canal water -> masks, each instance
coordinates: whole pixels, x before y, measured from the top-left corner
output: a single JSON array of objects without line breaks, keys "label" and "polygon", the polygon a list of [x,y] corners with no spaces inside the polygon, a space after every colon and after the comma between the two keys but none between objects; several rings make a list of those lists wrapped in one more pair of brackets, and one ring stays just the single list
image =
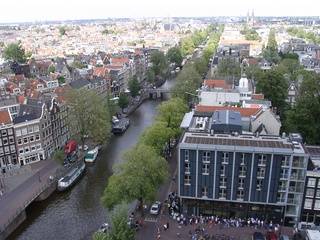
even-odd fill
[{"label": "canal water", "polygon": [[[108,214],[101,204],[100,200],[108,178],[111,174],[113,165],[122,161],[122,153],[136,144],[139,137],[143,130],[152,124],[157,113],[157,107],[161,101],[145,101],[130,117],[131,124],[128,130],[122,135],[112,137],[108,146],[100,152],[95,163],[87,166],[86,173],[80,181],[70,190],[62,193],[56,192],[43,202],[33,203],[27,210],[27,219],[10,237],[10,239],[29,240],[68,240],[91,239],[92,235],[106,219]],[[169,80],[161,87],[166,88],[170,88],[174,85],[174,80]]]}]

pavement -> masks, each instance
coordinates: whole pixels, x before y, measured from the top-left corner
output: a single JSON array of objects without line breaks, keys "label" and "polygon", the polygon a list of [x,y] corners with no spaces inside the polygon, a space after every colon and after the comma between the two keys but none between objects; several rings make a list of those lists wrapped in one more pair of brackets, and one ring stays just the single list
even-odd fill
[{"label": "pavement", "polygon": [[17,175],[15,180],[18,185],[9,191],[5,192],[0,198],[0,230],[6,226],[9,223],[32,201],[47,187],[50,182],[49,180],[49,176],[55,176],[57,170],[60,166],[58,163],[52,160],[46,160],[38,163],[32,166],[32,174],[29,178],[25,179],[26,176],[21,176]]}]

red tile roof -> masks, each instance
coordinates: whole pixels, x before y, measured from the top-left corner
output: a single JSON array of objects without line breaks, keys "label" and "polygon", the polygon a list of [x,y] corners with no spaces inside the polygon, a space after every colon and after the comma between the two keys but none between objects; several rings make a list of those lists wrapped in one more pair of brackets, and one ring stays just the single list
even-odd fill
[{"label": "red tile roof", "polygon": [[9,113],[8,110],[0,110],[0,124],[10,124],[12,121]]},{"label": "red tile roof", "polygon": [[111,58],[111,63],[117,65],[121,64],[122,65],[126,63],[129,63],[129,58],[125,57],[114,57],[116,58]]},{"label": "red tile roof", "polygon": [[252,99],[259,100],[264,100],[264,94],[252,94]]},{"label": "red tile roof", "polygon": [[104,77],[108,74],[108,68],[104,67],[95,67],[93,71],[93,76]]},{"label": "red tile roof", "polygon": [[225,80],[211,79],[206,79],[208,80],[204,80],[204,85],[210,88],[218,88],[227,89],[231,89],[231,86],[228,84],[227,84]]},{"label": "red tile roof", "polygon": [[238,111],[241,115],[243,117],[248,117],[256,115],[260,110],[260,108],[245,108],[226,106],[211,106],[201,105],[197,105],[195,109],[196,111],[201,112],[214,112],[220,110],[225,110]]}]

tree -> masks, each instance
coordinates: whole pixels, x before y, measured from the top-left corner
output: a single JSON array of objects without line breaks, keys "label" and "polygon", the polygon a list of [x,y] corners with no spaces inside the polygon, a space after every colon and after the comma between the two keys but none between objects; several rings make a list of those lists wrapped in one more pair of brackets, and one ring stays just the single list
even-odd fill
[{"label": "tree", "polygon": [[149,82],[150,83],[154,83],[155,81],[155,75],[154,71],[150,68],[149,68],[146,73],[148,83]]},{"label": "tree", "polygon": [[81,69],[82,69],[86,67],[86,65],[77,60],[75,61],[70,65],[74,68]]},{"label": "tree", "polygon": [[208,67],[208,63],[204,57],[200,57],[202,58],[199,58],[194,61],[194,65],[196,70],[201,76],[207,73]]},{"label": "tree", "polygon": [[132,97],[135,97],[139,95],[140,87],[140,85],[138,81],[136,76],[133,76],[129,81],[128,85],[129,87],[130,93]]},{"label": "tree", "polygon": [[171,138],[175,137],[176,132],[171,129],[171,128],[167,127],[167,123],[158,121],[159,122],[156,122],[151,126],[146,129],[141,136],[139,142],[145,145],[151,146],[159,155],[162,155],[165,147],[168,142],[169,142]]},{"label": "tree", "polygon": [[195,46],[191,38],[192,37],[188,37],[183,39],[182,40],[180,44],[181,52],[183,57],[187,56],[188,55],[192,54],[195,48]]},{"label": "tree", "polygon": [[156,76],[164,76],[168,69],[168,65],[167,60],[163,52],[159,51],[156,51],[151,54],[152,69],[154,72]]},{"label": "tree", "polygon": [[60,76],[57,78],[60,85],[65,83],[65,77],[64,76]]},{"label": "tree", "polygon": [[11,43],[6,46],[3,52],[3,56],[6,60],[13,61],[20,63],[25,63],[27,59],[27,57],[24,49],[21,44],[21,42],[17,42],[19,43]]},{"label": "tree", "polygon": [[268,61],[273,63],[277,63],[281,60],[280,59],[278,52],[278,45],[276,39],[276,34],[275,29],[271,29],[269,33],[267,46],[266,47],[263,51],[263,57]]},{"label": "tree", "polygon": [[94,234],[93,240],[134,240],[135,232],[135,230],[128,225],[128,205],[123,203],[121,204],[116,206],[110,213],[111,226],[110,230],[106,233],[98,233]]},{"label": "tree", "polygon": [[138,199],[140,203],[141,210],[144,202],[145,201],[153,201],[157,190],[160,186],[168,177],[168,166],[166,160],[158,155],[152,147],[141,144],[139,144],[124,154],[123,158],[124,160],[121,164],[117,166],[113,175],[109,178],[107,186],[104,191],[102,199],[103,204],[109,209],[122,202],[128,203]]},{"label": "tree", "polygon": [[166,123],[166,127],[171,128],[175,133],[177,136],[180,132],[180,125],[185,113],[189,110],[183,99],[179,98],[173,98],[168,101],[161,103],[159,107],[158,108],[158,115],[157,120]]},{"label": "tree", "polygon": [[217,72],[220,77],[232,77],[232,79],[239,79],[241,75],[241,71],[240,64],[234,60],[230,58],[225,58],[220,61],[219,62],[217,68]]},{"label": "tree", "polygon": [[182,54],[180,48],[176,47],[173,47],[169,49],[167,53],[167,57],[170,62],[175,64],[177,66],[181,66],[181,64],[183,60]]},{"label": "tree", "polygon": [[190,99],[190,95],[188,93],[196,94],[195,93],[196,89],[200,87],[202,80],[201,76],[198,73],[195,68],[193,64],[189,64],[185,66],[184,66],[183,70],[180,72],[176,79],[177,82],[175,86],[172,90],[172,93],[173,97],[178,97],[184,99],[187,103]]},{"label": "tree", "polygon": [[53,158],[54,160],[62,164],[65,158],[65,155],[63,150],[56,150],[54,153]]},{"label": "tree", "polygon": [[121,92],[119,96],[118,104],[119,106],[122,110],[127,107],[128,107],[129,103],[129,100],[127,95],[123,92]]},{"label": "tree", "polygon": [[110,137],[111,125],[110,121],[111,119],[108,107],[107,101],[95,92],[91,90],[83,89],[77,90],[70,90],[67,95],[68,115],[69,126],[71,131],[74,136],[78,136],[83,146],[85,143],[86,137],[88,136],[95,142],[99,144],[107,143]]},{"label": "tree", "polygon": [[48,73],[54,73],[56,70],[54,65],[50,65],[48,68]]},{"label": "tree", "polygon": [[278,70],[279,69],[271,69],[271,70],[264,72],[257,80],[257,86],[256,84],[257,92],[263,93],[267,99],[271,100],[273,106],[278,108],[277,109],[278,113],[282,113],[286,106],[286,100],[288,92],[288,83],[284,76],[283,72]]},{"label": "tree", "polygon": [[59,32],[61,36],[67,35],[66,34],[66,27],[64,26],[60,26],[59,28]]},{"label": "tree", "polygon": [[287,131],[293,132],[297,132],[301,133],[303,137],[308,144],[320,144],[320,137],[319,139],[320,131],[319,117],[320,115],[320,76],[316,74],[309,72],[305,71],[303,74],[303,79],[299,91],[299,95],[296,103],[294,107],[286,112],[285,127]]}]

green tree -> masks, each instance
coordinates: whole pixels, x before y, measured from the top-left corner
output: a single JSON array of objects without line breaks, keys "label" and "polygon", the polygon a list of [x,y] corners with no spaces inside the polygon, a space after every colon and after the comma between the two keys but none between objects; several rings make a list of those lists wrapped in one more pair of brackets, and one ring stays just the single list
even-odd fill
[{"label": "green tree", "polygon": [[62,164],[65,158],[65,155],[63,150],[57,150],[54,152],[53,159],[61,164]]},{"label": "green tree", "polygon": [[17,42],[19,43],[11,43],[7,45],[4,49],[3,53],[3,57],[7,60],[11,61],[15,61],[21,63],[25,63],[27,59],[27,57],[24,49],[21,44],[21,42]]},{"label": "green tree", "polygon": [[71,64],[71,67],[79,69],[82,69],[86,67],[86,65],[77,60],[75,61]]},{"label": "green tree", "polygon": [[154,83],[155,81],[155,75],[154,71],[150,68],[149,68],[146,73],[146,77],[148,82],[150,83]]},{"label": "green tree", "polygon": [[109,139],[110,135],[111,127],[110,119],[111,119],[108,107],[107,101],[95,92],[91,90],[83,89],[77,90],[70,90],[67,95],[68,115],[68,121],[71,132],[73,135],[78,137],[83,145],[85,144],[86,136],[88,136],[95,142],[99,144],[107,143]]},{"label": "green tree", "polygon": [[280,61],[280,57],[278,53],[278,45],[276,39],[276,33],[275,29],[271,29],[269,33],[267,46],[266,47],[263,51],[263,57],[268,61],[273,63],[277,63]]},{"label": "green tree", "polygon": [[171,128],[175,133],[177,136],[180,132],[180,125],[185,113],[189,110],[183,99],[179,98],[173,98],[168,101],[162,102],[158,108],[158,115],[157,120],[166,123],[166,127]]},{"label": "green tree", "polygon": [[139,142],[145,145],[147,145],[153,147],[159,155],[162,155],[166,144],[168,143],[171,138],[175,137],[176,132],[172,130],[173,129],[167,127],[167,123],[158,121],[159,122],[156,122],[151,126],[146,129],[141,136]]},{"label": "green tree", "polygon": [[208,69],[208,64],[207,60],[203,57],[199,58],[198,58],[194,61],[194,65],[196,70],[199,74],[199,75],[203,75],[207,73]]},{"label": "green tree", "polygon": [[61,36],[62,36],[66,35],[66,30],[67,30],[65,26],[61,26],[57,29],[59,29],[59,32]]},{"label": "green tree", "polygon": [[181,66],[181,64],[183,60],[182,54],[180,48],[176,47],[173,47],[169,49],[167,53],[167,57],[170,62],[175,64],[177,66]]},{"label": "green tree", "polygon": [[65,77],[63,76],[59,76],[58,79],[58,81],[60,85],[65,83]]},{"label": "green tree", "polygon": [[217,73],[219,77],[231,77],[234,79],[239,79],[241,76],[241,71],[240,64],[232,59],[230,58],[225,58],[220,61],[219,62],[217,68]]},{"label": "green tree", "polygon": [[187,56],[188,55],[192,54],[195,48],[195,46],[193,42],[191,37],[189,37],[182,39],[182,40],[180,44],[181,52],[183,57]]},{"label": "green tree", "polygon": [[50,65],[48,68],[48,73],[54,73],[56,70],[54,65]]},{"label": "green tree", "polygon": [[160,76],[163,77],[166,73],[168,69],[168,63],[166,58],[163,52],[159,51],[156,51],[151,54],[152,69],[154,72],[156,76]]},{"label": "green tree", "polygon": [[320,144],[320,125],[319,121],[320,111],[320,75],[305,71],[303,74],[303,79],[299,91],[299,96],[296,103],[294,107],[286,112],[285,127],[287,131],[292,132],[297,132],[301,133],[305,141],[309,144]]},{"label": "green tree", "polygon": [[129,103],[129,99],[127,95],[123,92],[121,92],[119,96],[118,104],[119,106],[122,110],[127,107],[128,107]]},{"label": "green tree", "polygon": [[122,202],[128,203],[139,199],[141,210],[143,205],[144,201],[153,201],[157,190],[168,177],[168,168],[166,160],[158,155],[152,147],[141,144],[139,144],[127,152],[123,155],[124,162],[117,166],[113,175],[109,179],[102,198],[103,205],[110,209]]},{"label": "green tree", "polygon": [[278,108],[277,109],[278,113],[282,114],[286,106],[286,100],[288,92],[288,83],[284,76],[283,72],[278,70],[279,69],[271,69],[271,70],[264,72],[257,80],[257,86],[256,84],[257,92],[263,93],[267,99],[271,100],[273,106]]},{"label": "green tree", "polygon": [[106,233],[101,234],[97,233],[94,235],[93,240],[134,240],[135,230],[128,225],[128,205],[126,204],[122,204],[115,206],[115,207],[110,213],[111,226],[110,230]]},{"label": "green tree", "polygon": [[177,82],[175,86],[172,90],[172,93],[173,97],[178,97],[183,99],[187,102],[190,101],[190,97],[189,93],[195,94],[197,89],[199,88],[202,82],[202,78],[201,77],[196,70],[193,64],[189,64],[185,66],[184,66],[183,70],[180,72],[176,79]]},{"label": "green tree", "polygon": [[131,96],[134,97],[138,96],[139,94],[140,89],[140,85],[138,81],[136,76],[134,76],[129,80],[128,85],[130,92]]}]

